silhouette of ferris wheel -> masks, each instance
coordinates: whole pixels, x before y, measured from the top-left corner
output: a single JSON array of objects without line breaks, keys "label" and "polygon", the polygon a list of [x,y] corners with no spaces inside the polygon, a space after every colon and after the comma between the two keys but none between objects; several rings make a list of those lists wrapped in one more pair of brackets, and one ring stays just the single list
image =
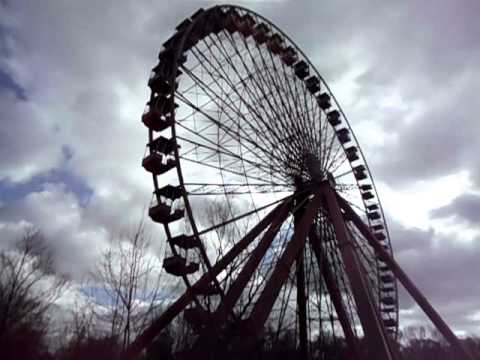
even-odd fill
[{"label": "silhouette of ferris wheel", "polygon": [[[304,54],[280,29],[258,14],[238,6],[215,6],[206,10],[201,9],[178,25],[174,34],[165,42],[148,84],[152,92],[142,119],[148,130],[148,142],[142,166],[153,175],[154,195],[149,214],[154,221],[163,225],[170,249],[164,260],[165,272],[182,278],[188,290],[130,346],[129,355],[137,353],[176,316],[182,316],[191,328],[191,351],[216,357],[226,353],[253,351],[265,338],[265,329],[271,329],[269,341],[274,342],[287,334],[297,346],[302,360],[311,357],[310,342],[337,335],[345,338],[351,358],[397,359],[398,300],[396,278],[402,282],[428,314],[434,310],[417,299],[417,290],[394,261],[387,226],[378,194],[365,158],[343,111],[324,80]],[[434,319],[440,331],[456,344],[456,338],[441,320]],[[366,350],[358,344],[361,337],[365,337]]]}]

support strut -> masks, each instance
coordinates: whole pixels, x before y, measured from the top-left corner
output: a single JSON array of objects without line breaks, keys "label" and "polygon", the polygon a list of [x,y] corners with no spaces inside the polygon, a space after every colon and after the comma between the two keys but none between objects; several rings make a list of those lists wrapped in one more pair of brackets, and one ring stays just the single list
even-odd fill
[{"label": "support strut", "polygon": [[349,281],[354,299],[358,310],[358,314],[364,333],[370,359],[375,360],[394,360],[396,357],[390,346],[385,329],[381,320],[381,317],[375,304],[373,295],[368,285],[363,268],[356,252],[356,249],[348,234],[342,214],[337,199],[336,193],[328,183],[324,182],[321,186],[322,192],[326,200],[328,207],[328,211],[335,230],[336,239]]},{"label": "support strut", "polygon": [[[304,261],[304,253],[303,249],[298,253],[296,261],[296,279],[297,301],[299,328],[299,345],[300,355],[299,359],[304,360],[308,360],[308,346],[307,323],[306,295]],[[300,222],[305,212],[305,206],[301,205],[305,197],[296,200],[299,206],[294,213],[294,233],[300,231]]]},{"label": "support strut", "polygon": [[281,257],[277,263],[267,283],[253,309],[248,321],[250,329],[255,336],[259,336],[263,330],[264,324],[268,317],[283,284],[288,276],[293,263],[299,252],[303,250],[305,243],[307,233],[320,206],[320,196],[316,193],[308,204],[305,213],[300,221],[298,231],[295,232],[293,238],[287,245]]},{"label": "support strut", "polygon": [[453,332],[431,305],[425,297],[409,278],[399,265],[393,258],[381,245],[367,226],[344,199],[337,195],[338,202],[345,213],[346,220],[351,220],[378,255],[386,264],[400,282],[410,294],[440,332],[455,350],[460,359],[469,360],[473,360],[473,358],[460,342]]},{"label": "support strut", "polygon": [[349,351],[349,355],[354,359],[361,359],[357,339],[352,329],[352,325],[348,317],[341,294],[331,270],[331,266],[327,257],[326,254],[322,254],[321,243],[314,228],[312,228],[309,233],[309,241],[317,261],[319,268],[324,280],[327,289],[339,319]]}]

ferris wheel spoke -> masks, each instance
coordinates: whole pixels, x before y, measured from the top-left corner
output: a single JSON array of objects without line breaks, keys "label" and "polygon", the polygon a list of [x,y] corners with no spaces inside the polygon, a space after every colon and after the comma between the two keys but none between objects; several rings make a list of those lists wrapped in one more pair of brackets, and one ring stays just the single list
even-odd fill
[{"label": "ferris wheel spoke", "polygon": [[220,128],[222,128],[225,132],[230,134],[231,137],[235,136],[238,138],[242,138],[248,142],[248,143],[253,145],[261,149],[266,154],[271,154],[270,158],[274,158],[276,157],[267,150],[259,147],[258,143],[256,143],[250,139],[245,138],[239,133],[227,127],[217,120],[215,119],[210,115],[205,112],[201,109],[197,107],[187,99],[183,98],[183,96],[179,95],[179,99],[186,104],[191,107],[196,109],[197,111],[202,113],[204,116],[208,118],[213,122]]},{"label": "ferris wheel spoke", "polygon": [[[304,105],[301,118],[303,120],[302,124],[307,131],[303,131],[307,137],[307,145],[309,145],[309,149],[312,154],[315,154],[316,144],[312,141],[311,136],[312,132],[309,125],[313,122],[313,119],[308,119],[308,106],[306,101],[307,97],[306,90],[304,83],[299,84],[299,81],[295,81],[293,82],[295,90],[296,98],[299,103],[301,103],[303,98],[303,105]],[[303,96],[299,89],[300,86],[303,92]]]},{"label": "ferris wheel spoke", "polygon": [[358,191],[359,189],[359,188],[358,184],[354,183],[337,183],[335,186],[335,190],[338,192],[342,193],[343,192]]},{"label": "ferris wheel spoke", "polygon": [[321,125],[320,136],[321,142],[320,142],[322,150],[321,151],[321,160],[320,158],[322,169],[326,169],[326,164],[328,160],[327,154],[328,150],[328,145],[330,144],[330,140],[333,135],[333,131],[331,127],[328,122],[327,116],[324,113],[323,116],[320,116],[320,121]]},{"label": "ferris wheel spoke", "polygon": [[[226,57],[224,60],[220,61],[219,65],[221,66],[225,66],[228,62],[228,60]],[[201,62],[198,62],[197,64],[192,67],[191,68],[192,71],[196,69],[198,67],[202,66]],[[208,44],[206,40],[208,39],[212,40],[212,36],[210,35],[206,36],[204,39],[205,46],[206,45]],[[245,54],[240,54],[240,56],[243,56]]]},{"label": "ferris wheel spoke", "polygon": [[[193,80],[197,82],[197,85],[199,85],[204,93],[208,95],[211,99],[207,103],[213,102],[216,106],[221,108],[226,105],[227,105],[229,109],[234,111],[240,118],[244,118],[245,114],[237,108],[235,108],[235,103],[232,98],[232,94],[236,95],[240,100],[241,97],[237,90],[238,86],[245,80],[243,79],[239,80],[236,84],[232,84],[231,81],[226,80],[226,76],[216,76],[210,71],[212,70],[207,70],[214,83],[218,86],[222,95],[218,94],[212,90],[212,86],[205,84],[204,81],[188,69],[184,68],[184,69]],[[218,78],[225,81],[226,85],[227,83],[231,89],[230,91],[226,91],[221,85],[218,81]],[[205,54],[201,53],[193,52],[194,55],[203,57],[207,61],[209,61]],[[224,100],[228,100],[227,102]]]},{"label": "ferris wheel spoke", "polygon": [[353,173],[353,170],[351,169],[348,170],[338,175],[334,176],[335,179],[339,179],[345,176],[349,175]]},{"label": "ferris wheel spoke", "polygon": [[328,170],[328,166],[332,160],[331,154],[332,156],[332,150],[334,146],[336,140],[338,141],[333,131],[329,126],[328,129],[330,129],[331,133],[331,137],[328,140],[328,145],[325,150],[326,150],[324,161],[325,166],[326,166],[325,170]]},{"label": "ferris wheel spoke", "polygon": [[[241,63],[246,72],[252,75],[248,78],[255,82],[255,85],[252,91],[249,87],[245,86],[245,90],[248,89],[250,97],[252,100],[250,105],[249,102],[245,102],[246,106],[251,107],[253,104],[253,112],[257,115],[251,119],[257,124],[257,127],[264,128],[271,134],[275,136],[277,140],[276,146],[280,148],[285,147],[285,142],[278,138],[278,135],[275,129],[271,127],[269,123],[274,123],[273,119],[278,118],[271,115],[276,110],[270,104],[269,100],[274,94],[273,90],[270,95],[265,92],[264,87],[259,84],[256,79],[262,77],[264,72],[268,72],[269,69],[263,69],[256,67],[254,73],[250,72],[242,57],[240,57]],[[263,121],[263,117],[259,112],[260,109],[264,111],[264,115],[271,121],[267,122]],[[235,44],[232,40],[232,36],[227,37],[238,54],[239,52]],[[221,42],[217,47],[219,51],[225,53],[226,51]],[[270,112],[266,111],[262,105],[265,100],[269,106]],[[236,67],[232,65],[232,67],[238,76],[240,76]],[[253,62],[254,60],[247,48],[248,52]],[[256,103],[260,106],[255,106]],[[260,89],[260,95],[258,92]]]},{"label": "ferris wheel spoke", "polygon": [[[266,57],[270,59],[271,66],[267,65],[264,54],[266,52],[262,45],[255,43],[256,52],[261,55],[257,57],[261,59],[264,68],[271,69],[271,71],[267,71],[265,75],[269,77],[269,81],[262,75],[263,84],[268,87],[272,83],[278,92],[278,96],[274,99],[279,98],[281,106],[284,110],[284,117],[280,117],[279,121],[290,119],[287,123],[284,123],[284,129],[292,129],[292,132],[289,133],[293,139],[297,139],[292,125],[296,126],[296,122],[291,121],[294,117],[292,112],[291,102],[288,107],[283,100],[286,99],[293,99],[293,94],[291,91],[291,87],[289,87],[290,92],[282,85],[283,83],[278,76],[278,64],[274,63],[273,56],[270,51]],[[250,56],[254,65],[258,68],[259,66],[256,61],[250,50],[249,51]],[[285,77],[286,82],[290,85],[290,81],[295,82],[297,78],[291,77],[289,78]],[[292,107],[297,111],[297,116],[299,115],[297,106]],[[297,127],[297,133],[302,133],[301,129]],[[281,96],[281,91],[285,91],[285,96]],[[300,143],[297,150],[302,148]],[[285,76],[287,71],[282,71]],[[282,69],[285,70],[285,69],[282,63]],[[279,107],[278,102],[275,107]],[[298,140],[303,141],[303,137]],[[244,41],[247,47],[249,45]]]},{"label": "ferris wheel spoke", "polygon": [[211,192],[200,192],[196,191],[188,192],[189,195],[196,196],[208,196],[229,195],[241,195],[256,194],[260,194],[281,193],[285,193],[285,191],[280,190],[276,191],[274,190],[270,190],[266,190],[261,191],[263,190],[254,191],[256,190],[238,191],[233,191]]},{"label": "ferris wheel spoke", "polygon": [[[242,133],[233,134],[228,127],[218,121],[201,109],[196,106],[187,99],[180,96],[180,99],[188,105],[201,113],[216,124],[220,128],[231,135],[233,139],[240,138],[262,151],[264,154],[269,155],[272,162],[276,162],[277,156],[265,148],[261,146],[256,142],[249,137],[245,137],[245,131],[240,127],[242,129]],[[228,103],[223,102],[221,98],[219,98],[217,94],[212,95],[218,99],[214,102],[219,106]],[[237,109],[233,109],[237,114],[239,118],[242,118],[248,123],[243,113]],[[195,75],[190,73],[187,69],[185,69],[187,73],[198,80],[199,84],[203,84]],[[231,121],[235,123],[234,117],[226,114]],[[208,90],[204,85],[200,85],[206,93]],[[272,143],[272,148],[275,149],[275,147]],[[228,104],[231,109],[232,105]]]},{"label": "ferris wheel spoke", "polygon": [[333,174],[337,173],[338,170],[344,165],[349,165],[349,163],[347,163],[348,160],[344,153],[342,152],[337,158],[334,162],[333,161],[329,170],[330,173]]},{"label": "ferris wheel spoke", "polygon": [[[253,56],[248,46],[248,42],[244,41],[244,45],[247,49],[247,51],[250,56],[251,64],[254,65],[254,71],[251,77],[251,81],[255,83],[251,90],[249,86],[245,88],[249,90],[249,93],[254,103],[259,104],[258,109],[264,110],[263,111],[264,116],[257,112],[257,118],[254,119],[259,127],[266,128],[268,132],[272,134],[278,138],[280,136],[279,146],[283,147],[287,144],[282,137],[283,134],[279,134],[275,128],[272,128],[270,124],[275,124],[275,120],[281,120],[283,116],[273,116],[273,114],[280,109],[276,106],[273,106],[269,99],[275,98],[277,89],[269,84],[265,85],[260,83],[259,80],[264,78],[264,74],[274,70],[265,67],[261,68],[256,65],[256,58],[262,56],[261,52],[258,56]],[[243,68],[247,73],[251,73],[242,56],[240,58]],[[233,36],[226,36],[230,41],[231,46],[239,52],[235,42],[233,40]],[[274,90],[269,92],[265,92],[265,88],[273,88]],[[270,120],[267,122],[263,121],[263,117],[267,117]],[[267,112],[263,105],[266,101],[268,110]],[[219,49],[221,52],[224,47],[220,43]],[[235,67],[232,68],[236,71]],[[259,76],[254,76],[253,74],[257,75]]]},{"label": "ferris wheel spoke", "polygon": [[185,182],[184,185],[187,186],[202,186],[225,187],[231,187],[235,188],[242,187],[280,187],[289,188],[291,184],[280,184],[271,182],[253,183],[207,183],[195,182],[191,183],[189,182]]},{"label": "ferris wheel spoke", "polygon": [[367,212],[366,211],[365,209],[361,207],[357,204],[356,204],[344,197],[344,200],[352,207],[359,211],[362,216],[366,217]]},{"label": "ferris wheel spoke", "polygon": [[[244,46],[247,48],[250,58],[255,69],[263,68],[257,64],[258,57],[262,60],[263,66],[268,71],[259,72],[260,76],[256,79],[256,84],[258,88],[263,90],[266,86],[268,88],[272,87],[277,90],[274,94],[273,99],[279,98],[280,104],[276,101],[274,108],[271,102],[268,104],[270,109],[277,110],[281,108],[283,109],[281,116],[277,116],[276,120],[283,124],[283,130],[291,140],[297,147],[296,152],[303,147],[300,146],[302,139],[296,136],[292,126],[291,125],[296,123],[292,121],[293,115],[290,109],[284,104],[284,99],[290,99],[290,95],[282,96],[281,91],[285,89],[272,78],[272,73],[277,74],[275,65],[269,66],[266,63],[263,56],[264,50],[257,44],[254,45],[258,55],[254,57],[248,45],[248,43],[244,38]],[[266,80],[265,75],[269,77],[272,81]],[[297,134],[302,132],[298,131]]]},{"label": "ferris wheel spoke", "polygon": [[[187,157],[181,156],[179,156],[180,159],[186,161],[200,165],[206,167],[214,169],[234,175],[245,177],[244,173],[240,171],[237,171],[223,167],[210,164]],[[263,181],[262,177],[250,175],[248,175],[247,178],[259,181]]]},{"label": "ferris wheel spoke", "polygon": [[290,195],[275,201],[262,206],[255,209],[233,217],[232,218],[213,225],[209,227],[198,232],[198,236],[203,235],[215,230],[216,230],[225,226],[236,222],[268,208],[272,206],[288,200],[294,196]]},{"label": "ferris wheel spoke", "polygon": [[354,240],[357,248],[364,261],[369,265],[367,272],[371,272],[369,270],[372,269],[376,270],[376,264],[375,260],[374,251],[368,244],[367,240],[362,237],[356,230],[352,225],[347,223],[347,229],[350,235]]},{"label": "ferris wheel spoke", "polygon": [[[212,90],[212,87],[207,84],[199,77],[188,69],[187,68],[183,68],[186,73],[196,82],[196,84],[202,91],[207,96],[209,96],[209,100],[201,105],[196,105],[192,107],[194,111],[199,111],[201,110],[204,115],[209,112],[218,113],[218,110],[211,110],[205,109],[205,106],[212,104],[218,107],[216,109],[222,109],[221,113],[226,113],[225,111],[226,107],[234,112],[240,118],[244,118],[246,114],[242,112],[237,108],[235,108],[235,100],[231,94],[237,95],[240,100],[240,97],[236,89],[234,87],[231,91],[227,91],[221,87],[221,95]],[[194,104],[184,96],[181,97],[186,100],[186,105]],[[233,121],[233,118],[229,115],[229,119]],[[214,80],[214,83],[218,84],[218,81]],[[211,116],[211,115],[206,117],[208,120]]]},{"label": "ferris wheel spoke", "polygon": [[[260,169],[268,174],[272,173],[272,169],[265,166],[257,162],[251,161],[231,152],[223,151],[204,144],[198,143],[192,140],[178,136],[176,137],[197,147],[206,149],[211,151],[212,153],[211,155],[219,154],[227,157],[235,159],[235,160],[244,162],[251,165],[256,169]],[[279,177],[274,175],[272,177],[280,181],[284,180]],[[201,162],[206,162],[204,158]]]},{"label": "ferris wheel spoke", "polygon": [[[220,74],[219,77],[223,80],[225,80],[225,83],[229,84],[229,85],[235,93],[237,93],[240,99],[242,98],[238,92],[237,87],[231,84],[231,80],[228,79],[228,74],[226,74],[221,67],[223,74],[224,75]],[[206,55],[204,54],[198,54],[201,56],[209,61],[206,57]],[[228,55],[224,55],[226,56],[228,62],[232,62]],[[250,106],[249,111],[255,110],[255,109],[251,107]],[[243,120],[247,123],[249,122],[244,118]],[[217,60],[216,59],[216,57],[212,55],[213,59]],[[218,47],[219,46],[214,43],[213,44],[218,48]],[[249,74],[247,78],[253,75]],[[237,77],[242,78],[240,74],[239,76]],[[209,48],[211,52],[211,47],[209,47]],[[241,82],[245,84],[245,81]],[[248,103],[245,104],[248,106]]]},{"label": "ferris wheel spoke", "polygon": [[[192,71],[194,71],[201,66],[202,66],[201,62],[197,62],[197,64],[193,65],[191,68]],[[225,66],[226,60],[223,60],[221,63],[222,67],[224,64]],[[207,38],[211,36],[209,35],[207,36],[205,37]]]},{"label": "ferris wheel spoke", "polygon": [[312,135],[314,138],[316,146],[318,153],[316,154],[318,158],[319,160],[321,156],[320,152],[321,148],[321,146],[320,148],[321,140],[320,134],[321,122],[321,117],[322,111],[318,104],[318,102],[316,98],[312,96],[311,95],[310,99],[312,110],[312,116],[313,122],[312,127],[313,125]]},{"label": "ferris wheel spoke", "polygon": [[[281,85],[272,78],[272,73],[277,73],[276,69],[274,65],[270,66],[267,65],[263,56],[264,52],[262,48],[257,44],[255,42],[255,48],[258,55],[254,56],[245,38],[242,44],[247,48],[247,52],[255,69],[257,69],[259,76],[255,80],[257,87],[264,92],[265,87],[267,88],[273,88],[276,90],[271,98],[275,101],[275,104],[268,102],[269,110],[276,111],[280,111],[282,108],[281,116],[276,116],[277,120],[283,124],[283,130],[286,130],[288,135],[292,136],[293,141],[298,144],[299,138],[293,135],[295,134],[291,128],[290,124],[284,122],[287,120],[292,118],[292,111],[285,105],[284,98],[290,98],[287,96],[281,96],[282,87],[278,86]],[[257,60],[259,57],[262,61],[263,67],[258,65]],[[268,76],[272,81],[267,80],[264,76]],[[258,71],[261,68],[267,71]],[[268,100],[269,96],[264,98]],[[243,67],[247,67],[245,63]],[[229,40],[233,43],[232,39]],[[300,147],[296,146],[300,149]]]},{"label": "ferris wheel spoke", "polygon": [[[284,82],[279,79],[277,71],[273,71],[278,81],[277,86],[285,91],[286,95],[288,95],[284,97],[289,100],[293,101],[294,106],[293,107],[296,111],[297,117],[302,123],[303,127],[297,127],[297,131],[304,134],[303,140],[305,145],[308,143],[307,138],[310,138],[311,133],[305,130],[309,128],[307,117],[308,110],[300,112],[300,108],[298,105],[301,101],[301,95],[299,94],[297,84],[301,83],[301,87],[305,90],[305,87],[302,81],[299,81],[295,76],[291,75],[287,75],[288,71],[287,72],[284,65],[282,62],[281,66],[283,70],[284,78]],[[275,67],[274,57],[270,52],[269,56],[272,67]],[[304,92],[303,100],[306,101],[307,97],[312,97]],[[310,142],[311,149],[312,154],[315,146]],[[289,87],[281,86],[279,84],[284,84],[285,82]],[[292,82],[296,91],[292,91]],[[292,123],[296,125],[296,121],[290,123]],[[289,70],[291,73],[291,67]],[[307,110],[307,107],[303,108]],[[262,58],[263,62],[265,60]],[[257,49],[259,48],[257,45]]]},{"label": "ferris wheel spoke", "polygon": [[[335,145],[335,146],[332,145],[332,151],[330,154],[330,159],[326,166],[327,171],[331,172],[334,175],[335,171],[341,164],[339,166],[338,162],[340,162],[343,160],[346,160],[346,156],[343,150],[343,147],[341,143],[337,141]],[[333,147],[336,149],[334,151]]]},{"label": "ferris wheel spoke", "polygon": [[[248,79],[248,75],[247,77],[240,79],[235,83],[234,84],[232,89],[226,95],[226,97],[231,98],[231,96],[235,94],[235,89]],[[197,91],[191,91],[199,86],[198,85],[195,81],[191,86],[181,92],[183,93],[181,94],[199,95]],[[205,107],[213,103],[215,99],[210,99],[201,105],[202,106],[199,105],[200,108]],[[215,80],[209,81],[211,82],[205,84],[205,88],[210,88],[217,83],[216,82]],[[193,115],[191,114],[186,117],[175,121],[180,121],[181,122],[186,120]],[[199,62],[199,64],[189,69],[190,73],[195,73],[194,69],[199,65],[201,64]],[[193,114],[195,113],[194,111]]]},{"label": "ferris wheel spoke", "polygon": [[234,195],[247,195],[251,193],[254,194],[268,194],[281,193],[286,194],[284,193],[290,192],[283,186],[279,189],[275,189],[275,186],[265,184],[266,186],[257,185],[253,186],[248,186],[243,188],[239,186],[231,186],[231,187],[223,185],[221,186],[213,186],[210,184],[205,184],[193,189],[186,191],[190,195],[198,196],[200,195],[205,196]]}]

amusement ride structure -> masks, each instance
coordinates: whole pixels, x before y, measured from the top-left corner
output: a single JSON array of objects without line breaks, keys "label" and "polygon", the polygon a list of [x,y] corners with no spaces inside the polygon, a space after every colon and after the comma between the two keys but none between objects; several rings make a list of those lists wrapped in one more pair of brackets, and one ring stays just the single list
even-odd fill
[{"label": "amusement ride structure", "polygon": [[[297,346],[300,359],[312,357],[311,343],[328,335],[345,337],[350,359],[400,359],[396,345],[398,326],[397,280],[403,285],[462,359],[471,359],[456,337],[394,260],[385,218],[366,160],[343,112],[324,80],[304,54],[280,29],[258,14],[237,6],[215,6],[206,10],[200,9],[176,27],[176,31],[164,44],[149,82],[151,93],[142,121],[148,129],[147,153],[142,165],[153,177],[154,195],[149,214],[154,221],[163,225],[169,246],[164,262],[165,272],[183,278],[187,290],[130,345],[125,358],[134,358],[175,318],[181,316],[191,329],[191,352],[215,358],[227,353],[249,353],[265,340],[266,328],[273,337],[289,336]],[[221,210],[206,220],[212,205]]]}]

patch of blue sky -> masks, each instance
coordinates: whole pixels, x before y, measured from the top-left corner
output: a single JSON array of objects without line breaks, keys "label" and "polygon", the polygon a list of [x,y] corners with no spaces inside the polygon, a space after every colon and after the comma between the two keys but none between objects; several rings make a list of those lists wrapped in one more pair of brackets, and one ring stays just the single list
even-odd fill
[{"label": "patch of blue sky", "polygon": [[86,206],[95,192],[83,178],[75,174],[67,168],[68,163],[75,153],[65,144],[62,149],[64,160],[62,165],[58,168],[50,170],[35,176],[28,181],[23,183],[12,183],[7,180],[0,181],[0,203],[8,203],[24,197],[30,193],[35,192],[39,192],[44,189],[46,184],[61,184],[65,186],[67,190],[73,193],[77,198],[81,206]]},{"label": "patch of blue sky", "polygon": [[[111,306],[115,305],[117,299],[116,295],[112,290],[101,287],[89,286],[87,287],[83,287],[81,290],[84,295],[92,299],[97,305],[104,306]],[[152,300],[161,302],[171,300],[173,296],[171,291],[161,291],[161,290],[157,293],[155,298],[147,294],[141,294],[135,297],[135,301],[147,302],[151,302]]]},{"label": "patch of blue sky", "polygon": [[270,270],[272,262],[274,262],[276,258],[280,256],[284,248],[286,243],[292,238],[293,234],[293,227],[289,224],[283,226],[279,231],[273,240],[271,246],[267,250],[259,266],[260,273],[264,275]]}]

